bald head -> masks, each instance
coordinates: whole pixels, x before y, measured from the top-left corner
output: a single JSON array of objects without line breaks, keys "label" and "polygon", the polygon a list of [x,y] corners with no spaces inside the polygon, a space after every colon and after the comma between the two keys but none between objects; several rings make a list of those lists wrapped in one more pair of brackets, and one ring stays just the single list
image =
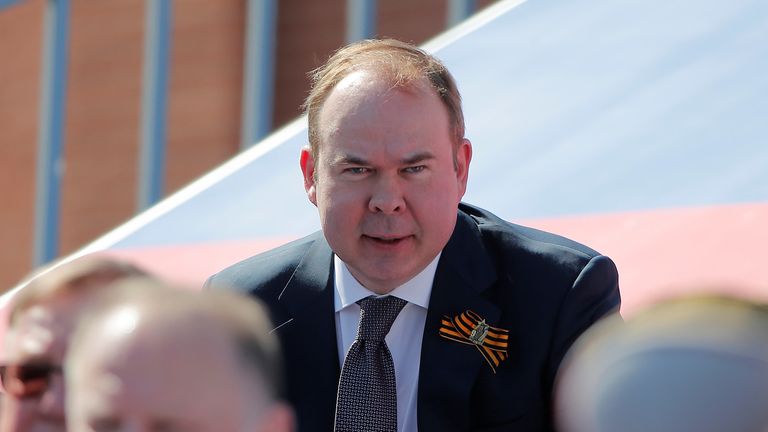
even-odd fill
[{"label": "bald head", "polygon": [[118,293],[100,304],[98,310],[78,327],[67,362],[67,381],[71,389],[71,403],[68,408],[70,431],[90,431],[106,425],[115,430],[150,430],[158,424],[175,429],[203,431],[290,430],[290,412],[276,400],[279,372],[279,354],[276,340],[269,334],[270,326],[262,307],[249,299],[226,293],[212,292],[196,293],[168,288],[155,283],[134,281],[119,288]]}]

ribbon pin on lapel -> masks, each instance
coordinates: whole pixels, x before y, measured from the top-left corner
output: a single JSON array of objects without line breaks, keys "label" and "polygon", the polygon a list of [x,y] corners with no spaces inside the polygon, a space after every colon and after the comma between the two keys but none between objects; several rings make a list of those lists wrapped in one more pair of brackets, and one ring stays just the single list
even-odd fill
[{"label": "ribbon pin on lapel", "polygon": [[441,337],[468,345],[474,345],[483,356],[494,373],[501,362],[508,357],[507,348],[508,348],[509,330],[489,326],[482,317],[470,310],[468,310],[453,317],[443,316],[439,333]]}]

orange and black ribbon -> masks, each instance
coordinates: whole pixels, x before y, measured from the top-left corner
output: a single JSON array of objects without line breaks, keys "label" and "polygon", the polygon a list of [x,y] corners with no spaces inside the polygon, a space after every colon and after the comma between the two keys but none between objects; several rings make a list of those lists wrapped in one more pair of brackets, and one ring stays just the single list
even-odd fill
[{"label": "orange and black ribbon", "polygon": [[469,345],[474,345],[487,361],[494,373],[501,362],[508,357],[508,348],[509,330],[489,326],[482,317],[470,310],[468,310],[453,317],[443,316],[439,333],[444,338]]}]

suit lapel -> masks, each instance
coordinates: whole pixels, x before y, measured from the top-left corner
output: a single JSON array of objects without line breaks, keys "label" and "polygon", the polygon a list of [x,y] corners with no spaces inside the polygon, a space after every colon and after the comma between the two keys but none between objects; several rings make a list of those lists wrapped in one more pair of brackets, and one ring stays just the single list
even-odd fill
[{"label": "suit lapel", "polygon": [[332,251],[321,233],[312,244],[278,298],[290,317],[285,323],[277,323],[277,330],[285,351],[287,379],[289,398],[299,413],[298,418],[302,419],[301,431],[314,430],[323,431],[332,429],[336,402],[337,384],[340,371],[336,335],[333,293],[334,289]]},{"label": "suit lapel", "polygon": [[435,276],[423,335],[418,390],[418,426],[420,431],[463,430],[469,427],[472,386],[481,367],[488,366],[476,347],[448,340],[439,336],[441,320],[445,316],[452,317],[467,310],[474,311],[492,325],[500,318],[500,310],[483,296],[484,291],[496,280],[495,268],[483,245],[477,225],[467,214],[459,212],[456,229],[443,251]]}]

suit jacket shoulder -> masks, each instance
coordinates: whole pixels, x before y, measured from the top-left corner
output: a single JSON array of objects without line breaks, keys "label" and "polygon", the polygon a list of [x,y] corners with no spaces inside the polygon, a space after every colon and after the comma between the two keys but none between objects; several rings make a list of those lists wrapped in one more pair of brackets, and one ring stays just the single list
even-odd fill
[{"label": "suit jacket shoulder", "polygon": [[281,290],[287,283],[313,244],[322,238],[322,233],[320,231],[281,246],[253,256],[230,266],[209,278],[205,284],[205,288],[222,289],[231,289],[242,293],[256,295],[260,297],[278,296]]},{"label": "suit jacket shoulder", "polygon": [[[537,290],[537,296],[553,297],[563,301],[571,294],[590,297],[586,290],[594,287],[593,280],[579,280],[586,275],[604,281],[604,287],[610,291],[613,303],[610,308],[614,309],[619,306],[618,285],[618,275],[614,264],[610,259],[591,248],[570,239],[551,233],[504,221],[491,213],[479,208],[462,203],[460,211],[467,215],[477,226],[477,236],[481,239],[484,256],[491,262],[499,278],[508,280],[517,286],[538,286],[545,289]],[[578,293],[572,291],[579,288]],[[547,301],[555,300],[549,297]]]},{"label": "suit jacket shoulder", "polygon": [[472,218],[484,236],[495,238],[511,247],[517,247],[530,252],[540,251],[545,254],[548,252],[558,254],[564,253],[587,258],[591,258],[600,255],[597,251],[582,244],[562,236],[536,229],[508,222],[485,210],[462,202],[460,210]]}]

